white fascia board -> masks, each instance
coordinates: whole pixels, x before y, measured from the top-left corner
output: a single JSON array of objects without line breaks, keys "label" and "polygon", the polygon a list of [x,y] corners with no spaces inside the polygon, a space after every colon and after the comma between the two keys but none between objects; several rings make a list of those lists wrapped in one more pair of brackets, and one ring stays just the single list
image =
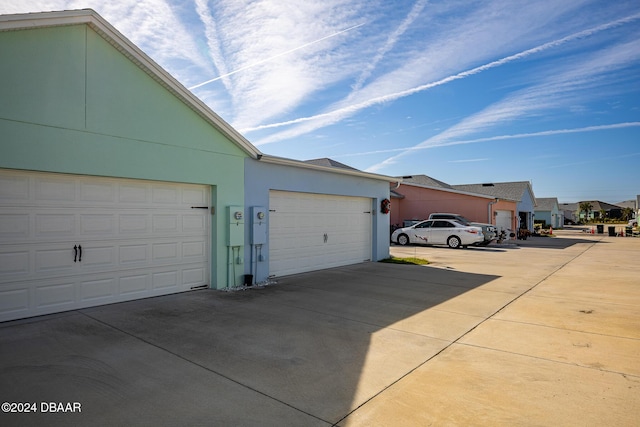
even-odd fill
[{"label": "white fascia board", "polygon": [[354,176],[364,178],[384,181],[386,182],[393,183],[402,182],[401,178],[399,178],[354,170],[341,168],[322,166],[310,164],[302,161],[267,155],[263,155],[258,159],[262,162],[272,164],[294,167],[298,168],[315,170],[320,171],[338,174]]},{"label": "white fascia board", "polygon": [[258,158],[262,153],[233,127],[225,121],[171,75],[97,13],[91,9],[76,10],[55,12],[45,12],[9,15],[0,15],[0,31],[16,30],[57,26],[77,25],[82,24],[88,25],[102,37],[156,81],[231,140],[251,157]]}]

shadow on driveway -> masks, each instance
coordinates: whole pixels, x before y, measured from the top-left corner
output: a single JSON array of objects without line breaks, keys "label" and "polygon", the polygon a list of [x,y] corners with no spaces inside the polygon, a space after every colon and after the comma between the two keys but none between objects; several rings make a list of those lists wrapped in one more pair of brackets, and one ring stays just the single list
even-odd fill
[{"label": "shadow on driveway", "polygon": [[[437,354],[488,316],[487,306],[464,294],[498,277],[417,266],[367,263],[280,278],[278,284],[260,289],[231,292],[203,290],[116,304],[0,324],[0,394],[5,402],[80,402],[82,413],[26,413],[0,414],[0,424],[49,425],[290,425],[331,425]],[[514,295],[485,291],[495,310]]]}]

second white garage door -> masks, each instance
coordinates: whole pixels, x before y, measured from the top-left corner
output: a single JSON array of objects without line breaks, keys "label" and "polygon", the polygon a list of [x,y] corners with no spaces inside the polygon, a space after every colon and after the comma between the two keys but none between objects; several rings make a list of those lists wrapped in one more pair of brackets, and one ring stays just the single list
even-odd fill
[{"label": "second white garage door", "polygon": [[368,198],[280,191],[271,190],[270,194],[269,217],[269,272],[273,277],[363,262],[371,260],[372,230],[372,200]]}]

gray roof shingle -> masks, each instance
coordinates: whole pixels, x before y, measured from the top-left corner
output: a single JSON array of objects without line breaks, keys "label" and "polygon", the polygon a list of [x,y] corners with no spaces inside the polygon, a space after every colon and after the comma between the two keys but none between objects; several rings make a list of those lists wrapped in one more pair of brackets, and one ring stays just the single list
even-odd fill
[{"label": "gray roof shingle", "polygon": [[478,184],[471,184],[453,185],[452,187],[458,190],[489,195],[497,198],[518,201],[522,201],[524,193],[530,186],[529,182],[525,181],[520,181],[518,182],[486,183]]}]

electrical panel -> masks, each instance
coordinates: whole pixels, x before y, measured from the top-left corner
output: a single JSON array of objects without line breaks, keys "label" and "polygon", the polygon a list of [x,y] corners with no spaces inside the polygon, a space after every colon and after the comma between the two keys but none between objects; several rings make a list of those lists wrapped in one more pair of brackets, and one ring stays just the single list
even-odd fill
[{"label": "electrical panel", "polygon": [[267,242],[267,209],[263,207],[251,207],[251,223],[252,229],[251,240],[251,244],[257,245],[266,244]]},{"label": "electrical panel", "polygon": [[228,224],[227,222],[228,233],[227,246],[244,246],[244,226],[245,222],[244,217],[244,206],[228,206],[227,208]]}]

